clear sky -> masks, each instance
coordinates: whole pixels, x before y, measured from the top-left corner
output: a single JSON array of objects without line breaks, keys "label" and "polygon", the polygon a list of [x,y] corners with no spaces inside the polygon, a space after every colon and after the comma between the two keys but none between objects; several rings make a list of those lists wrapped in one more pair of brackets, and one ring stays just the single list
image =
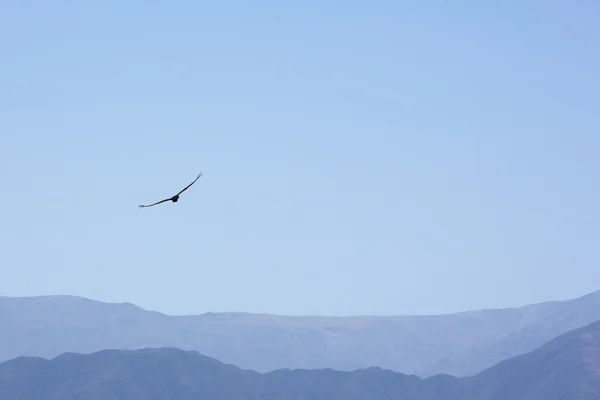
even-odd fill
[{"label": "clear sky", "polygon": [[[230,311],[329,315],[438,313],[573,298],[600,289],[600,2],[595,0],[567,1],[274,1],[169,2],[127,1],[78,2],[42,0],[4,3],[0,17],[0,295],[72,294],[109,302],[125,302],[172,314]],[[205,175],[175,203],[140,210],[137,205],[167,198],[192,181],[200,171]]]}]

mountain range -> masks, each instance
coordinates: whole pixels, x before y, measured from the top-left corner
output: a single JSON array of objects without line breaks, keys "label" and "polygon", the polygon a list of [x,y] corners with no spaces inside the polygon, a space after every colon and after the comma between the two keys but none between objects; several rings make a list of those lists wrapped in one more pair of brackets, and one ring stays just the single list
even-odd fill
[{"label": "mountain range", "polygon": [[20,356],[54,357],[66,352],[87,354],[107,349],[124,350],[169,347],[195,351],[223,362],[259,372],[267,372],[279,369],[314,369],[331,368],[342,371],[374,367],[425,377],[441,373],[461,377],[473,375],[505,359],[526,353],[562,334],[600,319],[600,291],[572,300],[548,302],[516,308],[471,311],[445,315],[415,316],[304,317],[238,313],[209,313],[192,316],[169,316],[158,312],[145,310],[128,303],[106,303],[73,296],[0,297],[0,362]]},{"label": "mountain range", "polygon": [[421,400],[561,400],[566,399],[589,400],[600,398],[600,321],[564,334],[527,354],[512,358],[471,377],[457,378],[446,375],[438,375],[424,379],[373,367],[349,372],[337,371],[331,369],[311,370],[280,370],[262,374],[223,363],[195,352],[168,348],[132,350],[106,350],[86,355],[67,353],[50,360],[36,357],[20,357],[0,364],[0,398],[8,400],[111,400],[115,399],[144,400],[190,399],[207,398],[214,400],[289,400],[311,399],[380,400],[402,399]]}]

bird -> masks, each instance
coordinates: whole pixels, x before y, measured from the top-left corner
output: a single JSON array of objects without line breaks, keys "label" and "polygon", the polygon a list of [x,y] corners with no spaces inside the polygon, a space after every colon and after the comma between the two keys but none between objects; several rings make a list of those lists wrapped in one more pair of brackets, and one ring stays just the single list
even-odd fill
[{"label": "bird", "polygon": [[176,203],[179,199],[180,195],[197,181],[202,175],[202,173],[199,173],[194,181],[192,182],[178,193],[175,195],[171,197],[157,202],[152,204],[146,205],[138,205],[139,208],[149,207],[163,203],[169,201],[173,201],[171,202]]}]

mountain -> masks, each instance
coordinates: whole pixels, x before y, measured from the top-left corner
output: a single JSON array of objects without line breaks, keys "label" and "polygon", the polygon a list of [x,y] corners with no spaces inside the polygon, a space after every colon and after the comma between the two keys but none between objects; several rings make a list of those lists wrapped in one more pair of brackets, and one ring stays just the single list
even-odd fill
[{"label": "mountain", "polygon": [[550,302],[517,308],[472,311],[446,315],[418,316],[299,317],[237,313],[209,313],[193,316],[170,316],[152,311],[147,311],[128,303],[120,304],[104,303],[73,296],[51,296],[18,298],[0,297],[0,361],[22,356],[54,357],[65,352],[90,353],[105,349],[132,349],[170,347],[196,351],[239,367],[264,372],[285,368],[302,368],[309,369],[330,368],[346,371],[374,366],[394,371],[426,377],[441,373],[457,376],[470,376],[507,358],[526,353],[561,334],[600,319],[600,291],[573,300]]},{"label": "mountain", "polygon": [[470,384],[473,400],[485,400],[516,399],[525,400],[552,400],[557,399],[596,400],[600,399],[600,321],[559,336],[532,352],[503,361],[493,367],[465,380]]},{"label": "mountain", "polygon": [[87,355],[67,353],[50,360],[34,357],[21,357],[0,364],[0,398],[8,400],[58,400],[109,399],[152,400],[209,398],[215,400],[293,400],[308,399],[383,400],[400,399],[423,400],[504,400],[508,399],[531,400],[559,400],[566,399],[589,400],[600,398],[600,321],[560,336],[532,352],[502,362],[472,377],[456,378],[446,375],[438,375],[424,379],[377,368],[370,368],[346,372],[329,369],[313,370],[279,370],[263,374],[228,365],[195,352],[170,348],[131,350],[106,350]]}]

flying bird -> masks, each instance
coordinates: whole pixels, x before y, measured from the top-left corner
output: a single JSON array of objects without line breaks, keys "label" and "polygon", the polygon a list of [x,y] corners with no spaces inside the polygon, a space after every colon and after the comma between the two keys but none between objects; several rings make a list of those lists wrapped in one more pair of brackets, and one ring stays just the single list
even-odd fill
[{"label": "flying bird", "polygon": [[175,203],[179,200],[179,196],[186,190],[196,182],[202,175],[202,173],[200,173],[193,182],[192,182],[178,193],[175,195],[171,197],[157,202],[152,204],[146,205],[138,205],[139,208],[148,207],[149,207],[160,204],[164,202],[171,201]]}]

